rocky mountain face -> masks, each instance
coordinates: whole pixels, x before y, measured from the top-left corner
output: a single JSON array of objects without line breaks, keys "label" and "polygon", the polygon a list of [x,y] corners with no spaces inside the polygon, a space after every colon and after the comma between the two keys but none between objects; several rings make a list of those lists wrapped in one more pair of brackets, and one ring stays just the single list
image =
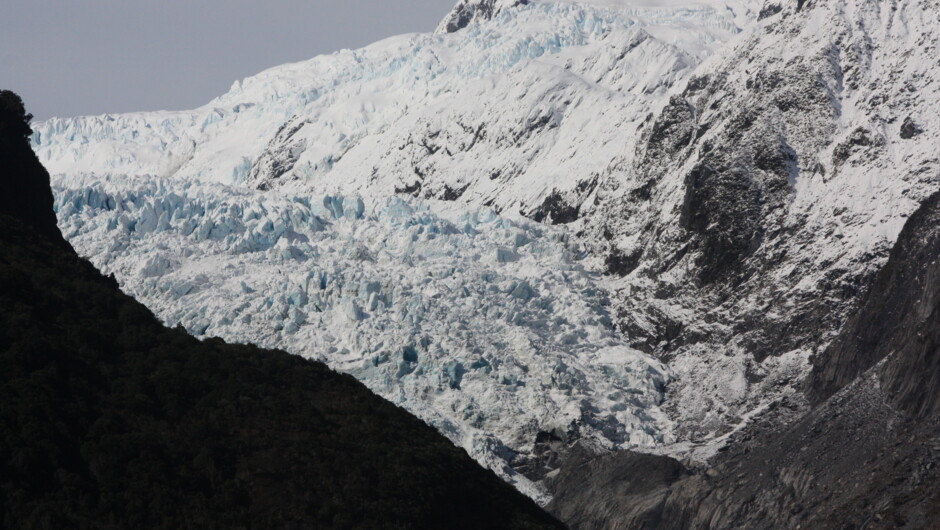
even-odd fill
[{"label": "rocky mountain face", "polygon": [[797,408],[803,401],[802,385],[812,355],[823,351],[875,280],[907,217],[937,188],[940,165],[933,147],[938,144],[936,64],[930,57],[938,47],[937,2],[877,2],[849,0],[837,2],[768,4],[754,30],[724,53],[704,64],[660,112],[650,116],[632,164],[621,165],[602,186],[583,233],[612,275],[620,276],[615,297],[619,325],[635,347],[666,359],[678,375],[666,401],[683,439],[693,442],[716,438],[745,423],[754,412],[781,405]]},{"label": "rocky mountain face", "polygon": [[473,22],[481,22],[489,20],[498,15],[504,10],[518,6],[528,4],[528,0],[462,0],[441,23],[437,32],[453,33],[465,28]]},{"label": "rocky mountain face", "polygon": [[880,369],[884,388],[893,406],[914,416],[934,417],[937,412],[938,373],[935,366],[938,344],[936,335],[940,288],[936,286],[940,253],[940,238],[937,233],[940,222],[940,195],[935,194],[909,219],[877,280],[863,303],[863,309],[850,317],[839,336],[828,348],[815,358],[809,384],[809,393],[819,403],[851,383],[886,358],[892,359],[888,365]]},{"label": "rocky mountain face", "polygon": [[[936,3],[831,2],[769,5],[758,30],[706,78],[696,78],[651,122],[637,168],[638,182],[610,201],[624,213],[601,218],[613,273],[625,274],[622,298],[627,306],[626,333],[641,337],[647,330],[651,350],[675,356],[670,366],[679,373],[666,402],[703,394],[696,386],[724,377],[737,348],[747,353],[740,372],[741,392],[711,394],[699,417],[678,422],[689,428],[717,415],[732,401],[778,395],[745,427],[724,437],[725,444],[705,467],[691,460],[683,471],[667,460],[628,453],[601,455],[579,452],[564,465],[554,482],[551,509],[575,528],[861,528],[926,528],[938,525],[940,500],[936,487],[940,435],[936,406],[937,322],[938,164],[926,126],[936,117],[935,67],[926,56],[937,46]],[[802,344],[811,360],[787,379],[764,369]],[[647,214],[634,198],[641,193],[655,201],[657,192],[672,199]],[[635,298],[645,285],[656,287],[658,304]],[[689,376],[682,376],[685,351],[696,351]],[[673,212],[678,224],[663,223],[663,210]],[[787,83],[765,83],[762,79],[785,76]],[[692,319],[676,322],[662,316],[689,315]]]},{"label": "rocky mountain face", "polygon": [[810,383],[811,395],[820,401],[811,411],[785,427],[768,419],[748,426],[705,468],[686,469],[671,459],[627,452],[600,456],[581,450],[568,460],[553,483],[555,497],[549,508],[574,528],[932,528],[940,524],[940,421],[938,414],[937,365],[940,355],[940,287],[937,282],[940,235],[940,194],[933,195],[910,217],[876,283],[829,348],[816,357]]}]

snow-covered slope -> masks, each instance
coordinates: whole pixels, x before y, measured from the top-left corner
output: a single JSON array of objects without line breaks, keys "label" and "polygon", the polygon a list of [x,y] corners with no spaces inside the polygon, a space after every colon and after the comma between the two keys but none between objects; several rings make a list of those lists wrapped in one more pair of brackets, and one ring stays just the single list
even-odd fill
[{"label": "snow-covered slope", "polygon": [[646,126],[633,163],[620,166],[600,190],[600,205],[586,222],[585,238],[619,280],[614,284],[620,324],[635,346],[669,360],[678,377],[666,400],[682,439],[707,443],[761,411],[800,405],[809,356],[825,347],[870,286],[909,214],[940,185],[940,80],[937,73],[940,4],[935,0],[841,0],[822,2],[767,2],[759,27],[727,52],[708,61]]},{"label": "snow-covered slope", "polygon": [[320,194],[358,194],[381,199],[397,192],[510,210],[541,219],[589,195],[601,174],[628,149],[643,118],[691,69],[734,34],[749,16],[748,2],[708,2],[682,7],[654,8],[632,6],[629,2],[568,3],[564,2],[499,2],[492,19],[470,22],[458,32],[398,36],[357,51],[346,51],[276,68],[236,83],[229,92],[199,110],[49,120],[37,126],[33,144],[50,172],[146,175],[199,179],[266,189],[286,185]]},{"label": "snow-covered slope", "polygon": [[581,266],[583,255],[562,230],[529,222],[511,222],[486,209],[461,212],[435,211],[418,199],[387,198],[381,207],[367,208],[361,200],[331,196],[315,198],[147,177],[84,177],[72,175],[53,182],[63,234],[103,271],[117,275],[124,289],[147,305],[169,325],[181,324],[193,333],[280,348],[323,361],[364,381],[371,389],[431,423],[474,456],[538,499],[543,495],[510,465],[536,477],[547,472],[535,446],[537,438],[592,440],[602,448],[650,447],[668,440],[669,423],[657,408],[671,374],[660,362],[627,346],[614,328],[596,277]]}]

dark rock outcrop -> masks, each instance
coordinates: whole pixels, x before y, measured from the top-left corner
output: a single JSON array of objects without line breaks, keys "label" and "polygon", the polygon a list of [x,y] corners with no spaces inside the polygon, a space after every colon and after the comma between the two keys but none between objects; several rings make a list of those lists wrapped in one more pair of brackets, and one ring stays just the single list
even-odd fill
[{"label": "dark rock outcrop", "polygon": [[571,204],[565,200],[559,192],[555,191],[546,197],[542,204],[529,216],[537,222],[547,222],[553,224],[565,224],[573,222],[578,219],[580,212],[580,204]]},{"label": "dark rock outcrop", "polygon": [[671,486],[687,473],[684,466],[677,461],[667,457],[626,452],[618,452],[597,456],[579,444],[572,450],[558,475],[549,483],[556,496],[547,508],[562,520],[573,522],[575,528],[605,528],[629,530],[638,529],[653,529],[660,528],[663,508]]},{"label": "dark rock outcrop", "polygon": [[905,140],[913,138],[924,132],[921,128],[911,117],[907,117],[904,121],[901,127],[900,133],[900,137]]},{"label": "dark rock outcrop", "polygon": [[[300,155],[304,151],[300,148],[301,144],[296,137],[306,127],[313,125],[297,116],[293,116],[283,124],[275,135],[269,142],[265,150],[252,165],[247,177],[247,184],[261,190],[267,190],[273,188],[284,179],[284,175],[290,172],[295,166]],[[328,165],[336,162],[332,160],[326,160],[321,162]]]},{"label": "dark rock outcrop", "polygon": [[[867,296],[861,310],[851,316],[838,338],[822,353],[815,358],[809,391],[816,403],[824,400],[890,355],[895,355],[888,367],[888,386],[898,393],[899,404],[903,403],[906,410],[915,413],[936,413],[940,399],[935,395],[940,376],[937,363],[937,339],[940,326],[930,320],[940,318],[940,236],[940,194],[936,194],[924,203],[908,221],[876,283]],[[912,368],[917,365],[930,371],[919,374]],[[908,380],[912,375],[917,381]]]},{"label": "dark rock outcrop", "polygon": [[492,18],[500,12],[504,4],[514,7],[520,5],[527,5],[530,0],[516,0],[508,2],[504,0],[483,0],[469,1],[465,0],[456,6],[441,24],[441,30],[447,33],[454,33],[466,27],[473,21],[488,20]]}]

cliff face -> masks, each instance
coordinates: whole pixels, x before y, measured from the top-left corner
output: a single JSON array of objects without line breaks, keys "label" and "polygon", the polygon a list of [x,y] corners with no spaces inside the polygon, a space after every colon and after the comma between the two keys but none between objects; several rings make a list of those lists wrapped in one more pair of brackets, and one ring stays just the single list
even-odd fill
[{"label": "cliff face", "polygon": [[[534,503],[476,463],[428,425],[374,394],[349,376],[336,374],[324,365],[281,352],[226,344],[220,340],[199,341],[179,329],[166,329],[146,308],[127,296],[64,243],[56,230],[46,173],[35,159],[23,156],[25,113],[0,114],[2,181],[21,192],[13,202],[6,193],[0,217],[0,525],[5,528],[230,528],[234,527],[361,528],[555,528],[562,527]],[[4,101],[20,101],[4,91]]]},{"label": "cliff face", "polygon": [[825,351],[814,359],[809,391],[816,401],[822,401],[882,360],[887,359],[882,371],[882,380],[895,406],[909,413],[921,416],[935,416],[938,411],[938,385],[937,356],[940,310],[940,209],[940,193],[929,199],[909,220],[901,234],[889,260],[859,311],[849,319],[838,339]]},{"label": "cliff face", "polygon": [[893,333],[886,335],[887,342],[891,345],[890,349],[879,343],[879,350],[886,352],[888,360],[881,372],[882,383],[890,397],[893,405],[906,412],[929,420],[940,416],[940,195],[938,195],[915,217],[917,223],[910,234],[912,252],[914,282],[896,284],[895,289],[905,289],[909,293],[908,304],[904,312],[896,316],[899,322]]},{"label": "cliff face", "polygon": [[678,462],[665,463],[658,457],[623,454],[579,456],[563,466],[554,484],[555,499],[549,508],[576,528],[771,528],[931,528],[940,524],[940,427],[938,386],[940,351],[940,195],[935,195],[911,216],[872,290],[828,349],[818,355],[807,387],[817,406],[785,428],[768,418],[737,434],[707,469],[683,469]]}]

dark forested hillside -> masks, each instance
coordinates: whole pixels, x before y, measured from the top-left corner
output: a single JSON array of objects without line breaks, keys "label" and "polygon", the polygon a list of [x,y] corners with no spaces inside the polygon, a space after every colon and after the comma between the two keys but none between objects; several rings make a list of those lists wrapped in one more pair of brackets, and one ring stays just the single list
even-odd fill
[{"label": "dark forested hillside", "polygon": [[53,208],[53,196],[49,184],[50,176],[29,146],[28,139],[32,132],[30,125],[32,115],[27,113],[20,97],[12,91],[0,90],[0,212],[17,217],[47,238],[61,245],[67,245],[56,225],[56,218]]},{"label": "dark forested hillside", "polygon": [[473,462],[468,455],[415,417],[377,397],[352,378],[296,356],[213,340],[200,342],[180,330],[164,328],[152,314],[65,246],[55,229],[48,189],[41,166],[26,164],[28,118],[14,94],[3,91],[3,100],[19,108],[1,113],[3,187],[31,190],[17,201],[0,201],[0,506],[3,528],[324,528],[551,528],[561,526],[534,503]]}]

